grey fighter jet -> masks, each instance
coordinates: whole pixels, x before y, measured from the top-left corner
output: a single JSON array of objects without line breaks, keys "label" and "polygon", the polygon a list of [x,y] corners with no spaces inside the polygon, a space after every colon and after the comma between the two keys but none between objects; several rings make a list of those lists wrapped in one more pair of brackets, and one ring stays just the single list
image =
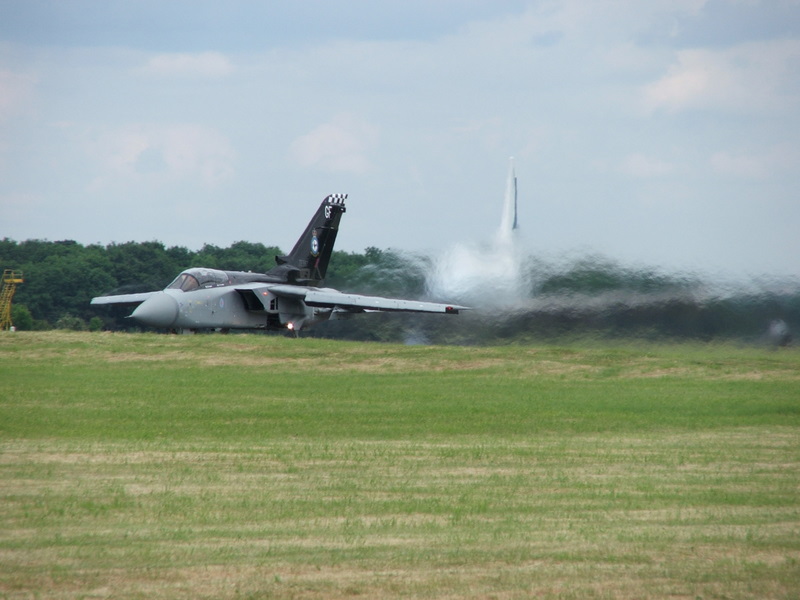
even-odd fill
[{"label": "grey fighter jet", "polygon": [[468,307],[434,303],[341,293],[331,288],[318,287],[323,283],[345,205],[346,195],[334,194],[325,198],[290,253],[276,258],[277,265],[264,274],[200,268],[192,268],[183,272],[162,291],[97,297],[91,300],[91,305],[123,304],[138,305],[129,317],[143,325],[171,330],[234,329],[287,330],[296,332],[317,322],[363,312],[387,311],[455,314]]}]

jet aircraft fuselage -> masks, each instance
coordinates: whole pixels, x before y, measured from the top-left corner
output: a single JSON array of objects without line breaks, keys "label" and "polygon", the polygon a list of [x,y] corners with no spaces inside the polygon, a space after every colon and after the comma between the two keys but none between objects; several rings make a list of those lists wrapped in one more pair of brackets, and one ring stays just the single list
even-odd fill
[{"label": "jet aircraft fuselage", "polygon": [[273,329],[293,328],[296,324],[307,326],[329,316],[333,309],[323,309],[310,307],[291,295],[282,297],[270,291],[270,287],[281,284],[281,280],[262,274],[224,271],[202,268],[194,268],[182,272],[164,291],[154,293],[135,309],[131,317],[143,324],[158,328],[177,329],[218,328]]},{"label": "jet aircraft fuselage", "polygon": [[277,266],[264,274],[203,268],[192,268],[184,271],[162,291],[96,297],[91,300],[93,305],[116,304],[139,304],[130,317],[143,325],[171,330],[228,329],[300,330],[317,322],[361,312],[386,311],[443,313],[456,314],[467,307],[419,301],[345,294],[331,288],[317,287],[324,279],[335,240],[341,215],[345,212],[344,196],[332,195],[325,198],[290,254],[276,258]]}]

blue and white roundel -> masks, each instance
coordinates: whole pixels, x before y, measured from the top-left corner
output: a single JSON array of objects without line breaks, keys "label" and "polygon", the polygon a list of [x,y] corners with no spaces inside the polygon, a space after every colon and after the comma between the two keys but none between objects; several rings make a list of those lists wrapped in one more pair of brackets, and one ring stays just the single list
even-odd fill
[{"label": "blue and white roundel", "polygon": [[317,236],[313,235],[311,240],[310,251],[311,249],[311,254],[316,257],[319,253],[319,241]]}]

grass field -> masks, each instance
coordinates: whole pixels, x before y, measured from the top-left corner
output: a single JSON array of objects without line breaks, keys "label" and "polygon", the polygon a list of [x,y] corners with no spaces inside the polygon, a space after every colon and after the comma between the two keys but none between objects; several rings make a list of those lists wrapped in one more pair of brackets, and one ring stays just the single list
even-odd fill
[{"label": "grass field", "polygon": [[0,598],[577,598],[800,598],[800,355],[799,351],[713,346],[427,347],[353,343],[247,335],[180,336],[20,332],[0,337]]}]

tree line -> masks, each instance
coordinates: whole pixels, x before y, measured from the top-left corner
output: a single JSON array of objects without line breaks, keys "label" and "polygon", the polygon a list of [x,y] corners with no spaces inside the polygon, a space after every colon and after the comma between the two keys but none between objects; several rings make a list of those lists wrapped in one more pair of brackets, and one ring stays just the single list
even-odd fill
[{"label": "tree line", "polygon": [[[133,325],[123,317],[130,313],[130,307],[115,307],[110,311],[90,306],[90,298],[101,295],[134,293],[164,289],[182,270],[197,266],[225,270],[265,272],[275,266],[275,257],[285,253],[278,247],[242,241],[237,242],[226,248],[206,244],[198,252],[179,246],[167,247],[158,241],[84,245],[71,240],[58,241],[30,240],[19,242],[4,237],[0,242],[0,266],[22,271],[25,282],[18,287],[14,298],[13,320],[18,330],[62,328],[83,329],[128,329]],[[369,293],[377,294],[401,292],[406,297],[417,297],[423,293],[424,277],[420,270],[407,266],[397,253],[368,247],[362,254],[334,251],[325,284],[348,289],[360,285]]]},{"label": "tree line", "polygon": [[[532,258],[525,263],[526,299],[519,307],[470,310],[454,318],[437,315],[370,314],[317,325],[304,334],[348,339],[419,343],[478,344],[567,339],[573,337],[625,337],[712,340],[716,339],[763,340],[771,322],[779,318],[791,329],[800,328],[800,287],[795,283],[770,291],[749,289],[723,295],[708,293],[708,282],[644,268],[627,268],[611,260],[586,257],[561,265],[549,265]],[[16,289],[12,317],[17,329],[138,330],[137,325],[126,318],[131,307],[92,307],[88,302],[97,295],[131,293],[164,289],[183,269],[200,266],[225,270],[265,272],[275,265],[274,256],[284,254],[279,247],[240,241],[226,248],[207,244],[196,252],[180,246],[167,247],[158,241],[84,245],[73,241],[28,240],[21,242],[0,238],[0,267],[23,270],[25,282]],[[416,299],[426,296],[431,257],[369,247],[363,253],[334,251],[324,285],[350,292]]]}]

